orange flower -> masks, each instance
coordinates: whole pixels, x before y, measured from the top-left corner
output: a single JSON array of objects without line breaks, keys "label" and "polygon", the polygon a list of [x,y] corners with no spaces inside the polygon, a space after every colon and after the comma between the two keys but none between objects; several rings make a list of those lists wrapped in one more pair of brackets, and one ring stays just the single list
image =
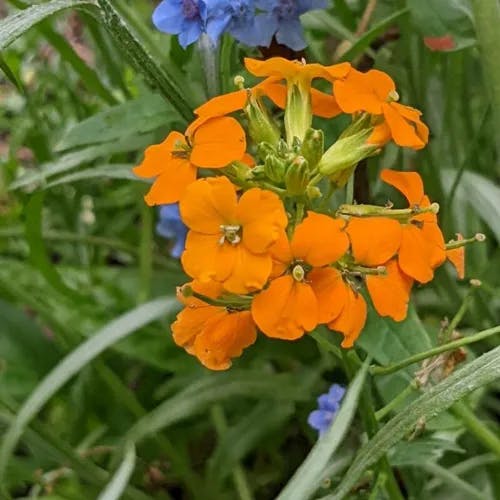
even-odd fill
[{"label": "orange flower", "polygon": [[278,276],[270,282],[269,286],[255,297],[252,302],[252,315],[258,327],[269,337],[291,340],[298,339],[306,332],[312,331],[318,324],[331,322],[343,312],[348,291],[339,271],[328,266],[342,257],[348,249],[349,244],[347,236],[344,231],[345,221],[309,211],[307,217],[298,225],[290,243],[284,235],[272,249],[275,260],[273,276]]},{"label": "orange flower", "polygon": [[[459,279],[464,279],[465,275],[465,247],[463,246],[458,248],[452,249],[446,251],[446,258],[452,263],[456,270]],[[462,234],[457,233],[456,237],[457,237],[456,241],[461,241],[464,239]]]},{"label": "orange flower", "polygon": [[244,293],[261,289],[268,280],[272,267],[272,260],[269,250],[273,243],[280,237],[287,225],[288,221],[282,202],[276,194],[257,188],[246,191],[238,201],[236,189],[225,176],[199,180],[190,185],[180,203],[180,211],[184,222],[190,229],[186,241],[186,249],[182,257],[182,263],[185,270],[190,276],[203,282],[214,280],[223,284],[225,290],[235,293]]},{"label": "orange flower", "polygon": [[386,73],[376,70],[371,70],[365,73],[352,69],[346,78],[334,81],[334,94],[341,109],[346,113],[354,113],[363,111],[374,115],[383,117],[383,121],[376,126],[368,141],[369,143],[383,145],[392,138],[397,145],[421,150],[427,144],[429,133],[428,127],[420,120],[421,112],[411,107],[400,104],[396,102],[399,98],[393,81]]},{"label": "orange flower", "polygon": [[401,246],[402,232],[401,224],[397,220],[381,217],[353,218],[349,220],[346,230],[349,236],[351,244],[351,251],[357,264],[369,267],[385,266],[387,273],[378,275],[366,274],[366,280],[367,288],[375,308],[379,315],[388,316],[398,322],[406,318],[410,292],[413,284],[413,279],[403,273],[394,257]]},{"label": "orange flower", "polygon": [[279,108],[285,109],[287,91],[286,87],[278,82],[285,79],[289,85],[295,84],[305,92],[309,92],[311,99],[312,111],[314,115],[326,118],[331,118],[341,113],[340,109],[334,96],[319,91],[311,87],[311,81],[315,78],[321,78],[331,81],[345,77],[348,73],[351,67],[349,63],[342,63],[326,67],[319,64],[306,64],[300,61],[292,61],[279,57],[275,57],[263,61],[249,58],[245,58],[245,65],[248,71],[257,77],[268,77],[266,86],[262,90]]},{"label": "orange flower", "polygon": [[[197,357],[202,364],[211,370],[225,370],[231,366],[231,358],[240,356],[244,348],[253,344],[256,339],[256,328],[249,311],[234,311],[224,307],[210,305],[195,297],[183,298],[182,293],[178,293],[180,300],[184,303],[185,307],[177,316],[176,320],[172,325],[173,338],[177,345],[185,348],[187,352]],[[215,300],[222,292],[221,285],[213,282],[204,284],[194,282],[189,285],[193,290]]]},{"label": "orange flower", "polygon": [[144,161],[132,170],[136,175],[147,178],[156,177],[153,185],[145,197],[147,205],[167,204],[179,201],[188,185],[195,181],[197,176],[197,168],[219,168],[224,167],[233,161],[241,160],[245,154],[246,146],[245,132],[239,123],[235,119],[228,117],[219,117],[207,121],[189,129],[185,136],[178,132],[171,132],[162,144],[153,145],[146,149]]}]

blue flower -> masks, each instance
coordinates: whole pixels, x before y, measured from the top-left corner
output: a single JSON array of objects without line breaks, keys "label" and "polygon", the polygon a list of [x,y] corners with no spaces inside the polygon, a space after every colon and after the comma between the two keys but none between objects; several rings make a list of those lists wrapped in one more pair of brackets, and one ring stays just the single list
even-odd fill
[{"label": "blue flower", "polygon": [[255,0],[205,0],[207,8],[207,32],[211,39],[216,42],[224,32],[230,33],[234,38],[240,42],[250,46],[268,45],[270,40],[268,34],[261,29],[260,16],[256,14],[256,9]]},{"label": "blue flower", "polygon": [[259,24],[261,33],[266,36],[266,43],[262,45],[269,46],[274,35],[278,43],[285,45],[296,51],[304,49],[307,45],[304,39],[304,34],[302,26],[300,22],[299,16],[310,10],[327,8],[328,0],[257,0],[256,6],[264,12],[258,16],[259,18],[257,22]]},{"label": "blue flower", "polygon": [[163,0],[157,7],[154,12],[152,17],[153,23],[158,30],[169,34],[178,35],[180,45],[184,48],[198,40],[201,35],[205,30],[206,12],[205,0]]},{"label": "blue flower", "polygon": [[174,244],[170,251],[171,256],[175,258],[179,258],[184,250],[187,232],[187,228],[181,220],[178,203],[162,205],[159,210],[159,214],[160,218],[156,228],[157,233],[164,238],[174,240]]},{"label": "blue flower", "polygon": [[345,393],[345,388],[337,384],[333,384],[330,388],[328,393],[320,395],[317,401],[318,401],[318,409],[311,412],[308,418],[308,422],[311,427],[319,431],[320,436],[328,430],[340,407],[340,403]]}]

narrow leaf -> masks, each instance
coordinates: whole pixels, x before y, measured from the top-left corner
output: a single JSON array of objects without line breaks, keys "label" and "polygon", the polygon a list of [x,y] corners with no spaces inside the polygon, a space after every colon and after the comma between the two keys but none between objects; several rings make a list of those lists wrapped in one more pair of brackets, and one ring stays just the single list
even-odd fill
[{"label": "narrow leaf", "polygon": [[123,460],[112,479],[106,487],[100,494],[97,500],[119,500],[122,496],[127,486],[131,476],[134,470],[136,458],[135,448],[133,445],[129,445],[126,449]]},{"label": "narrow leaf", "polygon": [[450,407],[451,405],[476,389],[494,381],[500,377],[500,347],[497,347],[458,370],[446,379],[436,385],[404,409],[379,430],[377,434],[359,451],[349,469],[334,494],[324,497],[324,500],[341,500],[345,497],[367,469],[375,463],[393,446],[412,430],[420,419],[430,419]]}]

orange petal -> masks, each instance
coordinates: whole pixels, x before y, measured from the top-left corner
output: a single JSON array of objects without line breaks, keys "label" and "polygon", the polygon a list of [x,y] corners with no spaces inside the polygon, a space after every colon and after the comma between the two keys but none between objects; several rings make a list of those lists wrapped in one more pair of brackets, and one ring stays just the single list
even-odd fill
[{"label": "orange petal", "polygon": [[327,71],[325,67],[319,64],[305,64],[299,61],[293,61],[279,57],[275,57],[265,60],[258,60],[249,58],[245,58],[245,65],[248,71],[254,75],[260,77],[280,77],[289,80],[297,79],[298,78],[305,81],[309,81],[317,77],[321,77],[327,79],[331,79],[331,74]]},{"label": "orange petal", "polygon": [[[186,145],[186,141],[184,135],[173,130],[162,143],[155,145],[149,146],[145,151],[144,159],[142,163],[134,168],[133,171],[137,176],[142,177],[149,178],[157,176],[166,171],[171,161],[178,165],[180,161],[187,161],[173,158],[172,156],[172,152],[179,148],[178,145]],[[170,170],[175,170],[175,166]]]},{"label": "orange petal", "polygon": [[318,324],[318,304],[312,288],[306,283],[296,281],[288,274],[272,281],[268,288],[263,291],[254,298],[251,309],[254,320],[262,332],[270,337],[288,340],[294,340],[302,337],[305,331],[312,331]]},{"label": "orange petal", "polygon": [[349,240],[344,230],[345,225],[345,221],[341,219],[336,219],[326,215],[309,211],[305,219],[296,227],[291,244],[292,252],[294,257],[305,261],[312,266],[318,267],[330,264],[336,261],[347,252],[349,245]]},{"label": "orange petal", "polygon": [[351,250],[356,263],[366,266],[374,267],[385,263],[396,254],[401,242],[401,233],[402,231],[400,223],[392,219],[381,217],[359,218],[352,217],[348,222],[346,229],[350,239],[351,245]]},{"label": "orange petal", "polygon": [[368,144],[373,144],[382,146],[391,140],[392,137],[390,128],[384,120],[383,122],[378,125],[374,127],[373,131],[367,141]]},{"label": "orange petal", "polygon": [[189,230],[186,241],[186,248],[181,258],[182,265],[186,273],[190,276],[203,282],[214,280],[220,282],[225,281],[231,274],[236,256],[236,248],[227,243],[219,244],[219,235],[205,235]]},{"label": "orange petal", "polygon": [[[448,260],[452,263],[456,270],[458,278],[462,280],[465,276],[465,247],[463,246],[458,248],[452,249],[446,251],[446,256]],[[461,241],[464,239],[462,234],[457,233],[456,237],[456,241]]]},{"label": "orange petal", "polygon": [[402,227],[402,238],[398,258],[399,265],[403,272],[421,283],[426,283],[432,280],[434,274],[430,259],[429,248],[420,228],[412,224],[409,224]]},{"label": "orange petal", "polygon": [[222,236],[221,229],[221,225],[235,222],[237,210],[237,196],[235,186],[225,177],[216,177],[212,178],[200,179],[192,184],[187,188],[179,206],[183,222],[191,229],[201,233],[218,235]]},{"label": "orange petal", "polygon": [[217,96],[213,98],[194,110],[196,115],[206,117],[214,117],[227,115],[244,108],[247,102],[249,91],[242,89],[236,91]]},{"label": "orange petal", "polygon": [[254,343],[257,335],[256,328],[249,311],[226,313],[219,317],[215,317],[208,321],[201,332],[196,338],[194,345],[194,353],[203,365],[212,370],[224,370],[230,367],[232,358],[240,356],[243,350]]},{"label": "orange petal", "polygon": [[282,232],[278,239],[272,246],[269,250],[273,261],[273,268],[271,273],[271,277],[277,277],[284,273],[293,260],[293,256],[291,250],[290,243],[287,234],[284,232]]},{"label": "orange petal", "polygon": [[267,251],[272,244],[277,241],[279,237],[285,229],[288,223],[288,219],[281,199],[275,193],[257,188],[253,188],[245,192],[242,196],[239,201],[236,218],[243,228],[243,244],[251,251],[255,253],[261,253]]},{"label": "orange petal", "polygon": [[408,120],[414,123],[418,137],[426,144],[428,143],[429,135],[429,130],[427,126],[421,121],[420,116],[423,114],[418,110],[409,106],[403,105],[394,101],[391,105],[402,116]]},{"label": "orange petal", "polygon": [[353,113],[361,111],[365,111],[372,114],[378,115],[382,114],[382,104],[385,99],[381,100],[370,84],[369,78],[365,74],[353,69],[352,69],[344,80],[336,80],[334,83],[334,94],[340,108],[346,113]]},{"label": "orange petal", "polygon": [[421,221],[422,225],[421,229],[422,235],[427,244],[430,265],[434,269],[443,264],[446,259],[446,251],[444,238],[442,232],[437,223],[437,216],[431,212],[413,217],[411,221]]},{"label": "orange petal", "polygon": [[425,142],[417,134],[415,128],[398,112],[397,108],[392,105],[395,103],[384,103],[382,106],[383,113],[387,123],[391,131],[392,137],[395,143],[403,147],[407,147],[415,149],[420,149],[425,146]]},{"label": "orange petal", "polygon": [[374,94],[378,97],[381,102],[386,101],[390,94],[396,90],[394,82],[390,76],[384,72],[379,70],[372,69],[364,74],[366,81],[369,82],[370,87],[373,89]]},{"label": "orange petal", "polygon": [[[176,203],[181,199],[189,186],[196,181],[197,169],[188,162],[184,160],[169,163],[169,171],[162,174],[157,178],[144,198],[146,203],[150,206],[164,204]],[[177,169],[173,169],[177,163]]]},{"label": "orange petal", "polygon": [[[286,107],[287,94],[287,90],[285,85],[277,83],[268,83],[261,86],[263,93],[278,107],[282,109]],[[265,80],[261,83],[264,84]]]},{"label": "orange petal", "polygon": [[213,306],[206,305],[202,307],[193,308],[189,307],[184,308],[177,316],[176,320],[172,325],[173,339],[176,344],[191,352],[196,337],[202,330],[207,321],[213,318],[219,318],[225,314],[225,309]]},{"label": "orange petal", "polygon": [[393,259],[385,264],[386,270],[386,275],[367,275],[366,280],[367,288],[375,308],[379,315],[390,317],[396,321],[401,321],[406,318],[410,294],[413,283],[413,279],[403,273],[399,267],[396,260]]},{"label": "orange petal", "polygon": [[307,281],[312,288],[316,297],[318,304],[318,323],[322,324],[333,321],[341,313],[347,299],[347,290],[339,271],[333,268],[328,267],[324,268],[315,268],[307,274]]},{"label": "orange petal", "polygon": [[329,76],[329,80],[334,80],[344,78],[353,70],[351,64],[347,62],[335,64],[334,65],[326,66],[325,69]]},{"label": "orange petal", "polygon": [[344,339],[341,344],[343,348],[348,348],[352,347],[362,330],[366,321],[367,313],[367,308],[366,303],[361,294],[355,293],[349,285],[343,285],[346,287],[347,295],[346,301],[343,309],[339,316],[333,321],[328,324],[328,327],[333,330],[340,332],[344,335]]},{"label": "orange petal", "polygon": [[410,206],[416,205],[420,206],[424,196],[424,188],[422,180],[420,176],[417,172],[401,172],[388,169],[381,170],[380,176],[381,180],[399,190],[407,199]]},{"label": "orange petal", "polygon": [[[229,292],[239,294],[244,294],[262,289],[266,283],[271,273],[272,267],[272,260],[270,254],[264,254],[256,255],[247,250],[243,245],[239,244],[232,247],[234,258],[231,266],[229,262],[226,265],[231,268],[229,276],[223,282],[224,289]],[[224,247],[231,244],[225,243]]]},{"label": "orange petal", "polygon": [[334,96],[320,91],[311,87],[311,92],[312,110],[314,115],[325,118],[332,118],[342,113],[342,111],[339,106]]},{"label": "orange petal", "polygon": [[220,168],[225,166],[234,161],[241,160],[245,153],[246,147],[246,141],[245,132],[241,125],[233,118],[229,117],[217,117],[207,121],[195,130],[192,138],[193,148],[190,157],[191,162],[196,166],[210,168]]}]

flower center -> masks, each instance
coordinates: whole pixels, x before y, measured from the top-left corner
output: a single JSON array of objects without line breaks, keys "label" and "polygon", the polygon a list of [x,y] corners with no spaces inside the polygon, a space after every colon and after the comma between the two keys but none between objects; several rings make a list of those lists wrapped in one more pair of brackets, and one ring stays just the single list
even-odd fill
[{"label": "flower center", "polygon": [[297,264],[293,267],[292,272],[292,276],[296,281],[301,282],[304,280],[306,272],[303,266],[299,264]]},{"label": "flower center", "polygon": [[234,245],[238,244],[241,240],[241,225],[231,225],[221,225],[220,228],[222,235],[218,243],[221,245],[226,241]]},{"label": "flower center", "polygon": [[199,15],[199,8],[196,0],[183,0],[182,3],[182,8],[183,16],[187,19],[191,20],[195,18]]}]

